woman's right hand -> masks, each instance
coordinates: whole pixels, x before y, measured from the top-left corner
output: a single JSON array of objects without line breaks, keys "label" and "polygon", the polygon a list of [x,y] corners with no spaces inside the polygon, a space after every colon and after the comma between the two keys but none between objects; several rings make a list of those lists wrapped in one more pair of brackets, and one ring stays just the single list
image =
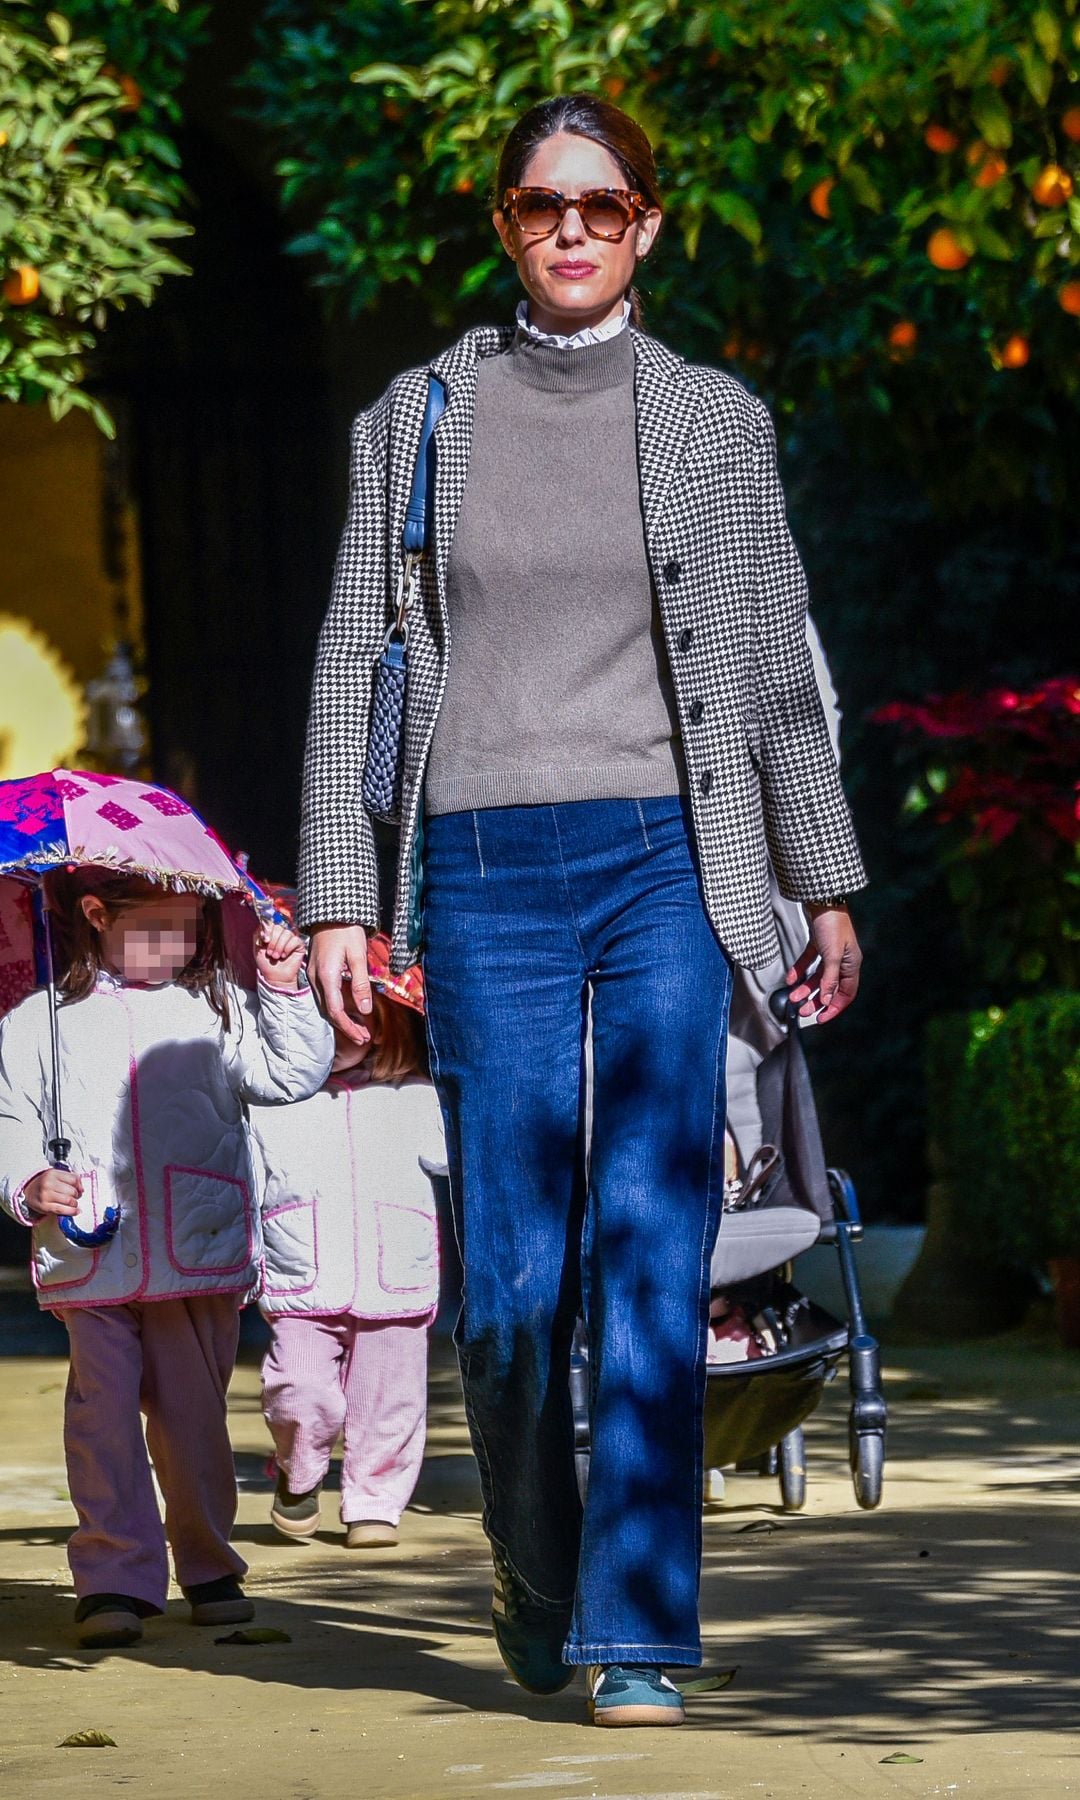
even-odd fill
[{"label": "woman's right hand", "polygon": [[370,1042],[371,1032],[358,1015],[370,1015],[372,1004],[367,959],[367,934],[361,926],[328,925],[312,927],[307,976],[326,1017],[334,1028],[357,1044]]},{"label": "woman's right hand", "polygon": [[78,1212],[78,1201],[83,1191],[82,1178],[74,1172],[53,1168],[36,1175],[24,1188],[22,1198],[27,1210],[35,1216],[58,1215],[71,1216]]}]

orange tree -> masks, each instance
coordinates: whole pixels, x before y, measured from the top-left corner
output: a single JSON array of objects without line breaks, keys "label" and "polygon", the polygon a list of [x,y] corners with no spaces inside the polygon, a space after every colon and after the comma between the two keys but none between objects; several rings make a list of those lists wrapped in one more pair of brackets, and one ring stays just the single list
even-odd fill
[{"label": "orange tree", "polygon": [[[268,0],[260,56],[249,76],[257,115],[277,133],[283,201],[302,224],[291,248],[312,258],[316,280],[360,311],[397,282],[418,287],[436,323],[448,326],[468,307],[506,306],[507,263],[494,254],[487,216],[496,145],[526,105],[546,94],[580,87],[605,94],[638,117],[656,142],[668,203],[666,252],[651,265],[650,310],[666,336],[691,353],[740,365],[781,411],[804,409],[827,391],[845,410],[881,420],[921,461],[949,506],[1026,486],[1036,464],[1054,466],[1052,435],[1080,392],[1080,0],[876,0],[871,5],[785,0],[364,0]],[[953,435],[933,429],[943,407],[968,424],[969,456],[957,463]]]},{"label": "orange tree", "polygon": [[84,387],[87,360],[112,311],[135,299],[148,304],[162,278],[185,270],[168,245],[190,229],[175,217],[184,197],[172,131],[178,119],[176,95],[190,45],[200,33],[207,7],[180,7],[180,0],[70,0],[61,12],[22,0],[0,0],[0,398],[26,403],[46,401],[55,418],[80,405],[110,434],[113,423],[98,399]]}]

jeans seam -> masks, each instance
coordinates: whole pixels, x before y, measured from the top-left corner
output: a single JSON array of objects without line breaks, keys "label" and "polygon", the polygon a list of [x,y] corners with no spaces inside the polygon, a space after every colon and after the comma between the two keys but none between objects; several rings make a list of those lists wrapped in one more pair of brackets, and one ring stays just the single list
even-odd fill
[{"label": "jeans seam", "polygon": [[549,810],[554,830],[554,841],[558,850],[558,866],[562,869],[563,887],[563,895],[567,896],[567,911],[581,955],[581,960],[589,969],[589,957],[581,940],[581,934],[571,898],[571,878],[567,872],[567,859],[563,858],[562,837],[558,828],[558,806],[551,806]]},{"label": "jeans seam", "polygon": [[483,857],[476,810],[473,810],[470,815],[472,824],[480,875],[481,879],[486,879],[486,871]]},{"label": "jeans seam", "polygon": [[635,801],[645,847],[647,851],[651,853],[653,847],[649,838],[647,825],[642,804],[640,798]]}]

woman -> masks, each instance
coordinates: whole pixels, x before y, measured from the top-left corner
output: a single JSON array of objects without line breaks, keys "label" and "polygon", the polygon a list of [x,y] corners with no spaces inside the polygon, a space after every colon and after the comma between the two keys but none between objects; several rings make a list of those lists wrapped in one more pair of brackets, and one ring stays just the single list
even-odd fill
[{"label": "woman", "polygon": [[[823,1022],[839,1014],[856,993],[859,953],[844,896],[865,881],[805,645],[805,582],[786,525],[770,422],[762,405],[725,373],[690,365],[642,330],[632,277],[656,242],[663,216],[652,152],[643,131],[614,105],[580,94],[538,104],[512,130],[500,158],[494,227],[526,290],[515,327],[473,328],[431,364],[447,398],[435,435],[434,543],[411,608],[402,824],[393,937],[395,968],[409,962],[414,866],[424,822],[424,958],[433,1071],[441,1097],[465,1282],[457,1342],[495,1569],[494,1632],[507,1668],[531,1692],[554,1693],[588,1664],[589,1708],[597,1723],[681,1723],[682,1703],[663,1666],[699,1663],[701,1432],[709,1263],[723,1187],[724,1050],[732,963],[764,966],[776,952],[767,867],[811,913]],[[374,661],[393,606],[398,544],[429,380],[422,367],[404,373],[353,428],[351,503],[316,670],[305,785],[301,918],[314,931],[310,973],[335,1024],[347,1030],[341,980],[366,995],[365,932],[378,924],[372,827],[359,799]],[[567,1377],[571,1334],[581,1308],[592,1348],[592,1465],[584,1515],[575,1483]],[[583,1041],[592,1012],[591,1131],[586,1162]],[[802,958],[795,996],[812,1003]]]}]

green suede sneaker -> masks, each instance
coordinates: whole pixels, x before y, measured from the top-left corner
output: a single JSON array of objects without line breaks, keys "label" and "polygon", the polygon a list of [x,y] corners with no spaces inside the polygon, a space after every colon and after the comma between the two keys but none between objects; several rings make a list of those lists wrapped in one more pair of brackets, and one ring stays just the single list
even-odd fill
[{"label": "green suede sneaker", "polygon": [[570,1609],[563,1613],[535,1603],[505,1562],[493,1553],[494,1570],[492,1622],[497,1647],[503,1663],[516,1682],[529,1692],[538,1695],[551,1695],[564,1689],[575,1678],[576,1668],[563,1662],[562,1653],[570,1623]]},{"label": "green suede sneaker", "polygon": [[594,1724],[600,1726],[681,1726],[685,1718],[682,1696],[677,1688],[665,1674],[662,1666],[642,1664],[589,1665],[587,1677],[589,1715]]}]

